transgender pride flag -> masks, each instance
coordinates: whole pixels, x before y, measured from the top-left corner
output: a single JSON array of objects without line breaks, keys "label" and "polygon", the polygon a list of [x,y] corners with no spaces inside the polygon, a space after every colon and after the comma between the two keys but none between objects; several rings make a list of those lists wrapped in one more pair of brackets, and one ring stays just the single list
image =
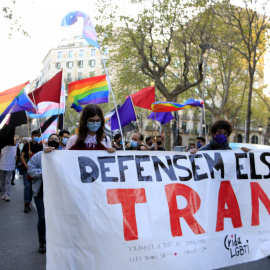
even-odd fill
[{"label": "transgender pride flag", "polygon": [[64,114],[65,112],[65,91],[63,85],[61,91],[60,103],[60,107],[59,108],[59,103],[49,102],[42,102],[38,104],[37,105],[37,112],[36,109],[31,109],[33,110],[29,111],[28,112],[29,117],[34,118],[44,118],[49,117],[53,115],[58,115],[58,108],[59,110],[59,114]]},{"label": "transgender pride flag", "polygon": [[49,136],[53,133],[58,133],[57,130],[57,126],[58,116],[44,132],[43,131],[41,138],[40,136],[40,141],[43,140],[45,142],[47,142]]},{"label": "transgender pride flag", "polygon": [[82,31],[84,39],[91,45],[97,48],[99,48],[99,45],[97,40],[97,36],[94,25],[93,25],[89,16],[85,13],[81,11],[70,11],[62,20],[62,21],[61,25],[65,27],[69,26],[77,22],[78,18],[78,17],[82,17],[84,20],[83,27],[83,31]]}]

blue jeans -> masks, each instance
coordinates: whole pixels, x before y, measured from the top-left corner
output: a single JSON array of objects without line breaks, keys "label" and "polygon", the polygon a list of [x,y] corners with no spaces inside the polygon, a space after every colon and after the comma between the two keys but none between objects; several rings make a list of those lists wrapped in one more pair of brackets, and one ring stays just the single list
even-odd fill
[{"label": "blue jeans", "polygon": [[32,189],[32,181],[29,181],[27,178],[27,170],[23,172],[23,176],[24,188],[24,202],[27,203],[31,203],[32,198],[33,194]]},{"label": "blue jeans", "polygon": [[44,205],[43,198],[43,194],[39,196],[34,196],[34,200],[36,205],[38,216],[38,221],[37,225],[39,240],[41,242],[45,240],[46,236],[45,216]]}]

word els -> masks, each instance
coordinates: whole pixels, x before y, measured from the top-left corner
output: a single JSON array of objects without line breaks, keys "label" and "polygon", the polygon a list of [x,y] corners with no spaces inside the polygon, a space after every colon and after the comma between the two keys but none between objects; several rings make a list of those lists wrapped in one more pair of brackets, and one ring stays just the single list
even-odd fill
[{"label": "word els", "polygon": [[236,256],[243,256],[244,254],[249,253],[249,249],[248,240],[246,240],[246,244],[242,243],[241,238],[235,234],[230,236],[226,235],[226,236],[224,240],[224,247],[228,250],[230,251],[231,258],[232,258]]},{"label": "word els", "polygon": [[[149,155],[141,155],[109,156],[98,157],[99,166],[89,157],[78,157],[81,177],[81,181],[84,183],[91,183],[98,179],[100,173],[102,182],[126,182],[125,173],[129,174],[129,166],[124,163],[128,161],[134,161],[137,174],[137,180],[151,182],[154,176],[150,175],[143,176],[142,173],[144,170],[143,163],[147,162],[145,166],[151,166],[155,173],[156,181],[161,182],[162,181],[161,170],[168,176],[171,181],[190,181],[193,177],[195,181],[208,179],[211,175],[211,179],[215,179],[214,170],[219,171],[221,179],[224,179],[225,172],[224,167],[224,163],[221,154],[215,151],[213,158],[207,153],[192,155],[181,155],[165,156],[166,162],[163,162],[158,156],[151,156],[151,160]],[[254,153],[234,153],[237,179],[241,180],[244,179],[270,179],[270,163],[265,159],[270,156],[270,153],[265,152],[260,155],[260,162],[264,164],[268,167],[269,171],[268,175],[261,175],[256,173],[256,170]],[[199,174],[200,167],[198,164],[200,160],[205,160],[210,173],[210,176],[206,173]],[[250,176],[243,172],[244,170],[243,165],[239,164],[241,159],[249,159],[250,167]],[[111,171],[107,164],[117,165],[118,169],[119,177],[115,176],[108,176],[105,174]],[[179,164],[177,164],[184,160],[189,160],[191,169]],[[93,170],[87,173],[86,169],[88,166]]]},{"label": "word els", "polygon": [[[182,236],[182,231],[180,222],[180,218],[184,218],[186,222],[193,232],[195,234],[203,234],[206,232],[193,215],[199,210],[201,203],[201,199],[197,192],[188,186],[181,183],[164,185],[169,210],[171,233],[173,237]],[[134,189],[107,189],[107,200],[109,204],[122,204],[124,237],[126,241],[129,241],[138,239],[138,234],[135,208],[135,204],[140,203],[147,203],[146,196],[144,188],[138,188]],[[220,231],[224,230],[224,219],[229,218],[232,220],[232,224],[234,228],[242,227],[242,223],[240,211],[237,199],[232,187],[230,181],[221,181],[218,197],[218,205],[216,225],[216,231]],[[258,183],[252,182],[250,184],[251,191],[252,211],[252,215],[251,226],[257,226],[260,224],[259,219],[259,199],[264,205],[270,215],[270,201],[266,194]],[[90,183],[98,178],[99,170],[97,166],[93,160],[87,157],[78,157],[81,174],[81,181],[84,183]],[[177,202],[177,196],[181,196],[184,197],[187,203],[186,207],[182,209],[178,209]],[[93,169],[91,173],[86,172],[86,166],[89,166]],[[102,167],[101,174],[105,174],[108,168]],[[112,182],[114,177],[110,177]],[[100,159],[107,158],[105,157],[100,157]]]}]

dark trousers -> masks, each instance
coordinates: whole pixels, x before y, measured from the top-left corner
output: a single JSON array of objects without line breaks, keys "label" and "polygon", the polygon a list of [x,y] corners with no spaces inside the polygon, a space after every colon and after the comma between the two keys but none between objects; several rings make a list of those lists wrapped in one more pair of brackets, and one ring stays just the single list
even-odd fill
[{"label": "dark trousers", "polygon": [[14,183],[15,176],[15,172],[16,168],[12,173],[11,183]]},{"label": "dark trousers", "polygon": [[24,189],[24,202],[27,203],[31,203],[33,193],[32,192],[32,181],[30,181],[27,179],[28,173],[27,175],[27,171],[26,169],[23,173]]},{"label": "dark trousers", "polygon": [[44,206],[43,197],[43,193],[42,195],[36,196],[34,196],[34,200],[36,205],[38,216],[37,231],[38,229],[39,242],[45,242],[46,236],[45,216]]}]

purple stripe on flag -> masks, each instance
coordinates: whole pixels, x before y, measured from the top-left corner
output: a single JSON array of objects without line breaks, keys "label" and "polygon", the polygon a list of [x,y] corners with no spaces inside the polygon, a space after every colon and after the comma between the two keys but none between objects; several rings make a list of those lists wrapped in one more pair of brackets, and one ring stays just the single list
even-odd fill
[{"label": "purple stripe on flag", "polygon": [[89,101],[79,101],[79,104],[82,105],[93,103],[95,104],[104,103],[108,103],[109,99],[108,101],[108,97],[98,97],[100,98],[96,98]]}]

